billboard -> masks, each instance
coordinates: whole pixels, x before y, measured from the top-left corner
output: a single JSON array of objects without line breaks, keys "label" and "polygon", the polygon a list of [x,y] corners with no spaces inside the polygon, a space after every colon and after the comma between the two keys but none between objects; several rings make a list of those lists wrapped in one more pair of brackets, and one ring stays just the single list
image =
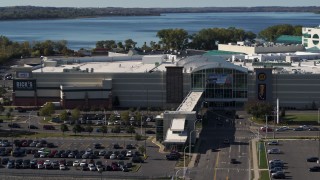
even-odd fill
[{"label": "billboard", "polygon": [[230,74],[209,74],[207,80],[206,79],[207,84],[213,84],[226,85],[224,84],[231,85],[232,83],[232,75]]}]

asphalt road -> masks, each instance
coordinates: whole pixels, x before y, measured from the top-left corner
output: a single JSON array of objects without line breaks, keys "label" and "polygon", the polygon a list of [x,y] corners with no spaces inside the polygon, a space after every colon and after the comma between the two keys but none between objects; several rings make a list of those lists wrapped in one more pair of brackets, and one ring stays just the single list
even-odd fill
[{"label": "asphalt road", "polygon": [[[220,179],[249,179],[249,142],[254,136],[254,134],[250,132],[249,127],[248,128],[249,123],[245,124],[244,123],[240,124],[239,122],[229,118],[225,118],[226,115],[220,116],[214,113],[210,113],[208,116],[209,121],[207,125],[204,125],[203,129],[200,135],[201,142],[200,146],[199,151],[201,157],[198,166],[192,169],[190,173],[190,177],[197,180]],[[230,161],[233,157],[235,159],[239,162],[236,164],[231,164]],[[225,139],[229,139],[230,143],[224,143]]]}]

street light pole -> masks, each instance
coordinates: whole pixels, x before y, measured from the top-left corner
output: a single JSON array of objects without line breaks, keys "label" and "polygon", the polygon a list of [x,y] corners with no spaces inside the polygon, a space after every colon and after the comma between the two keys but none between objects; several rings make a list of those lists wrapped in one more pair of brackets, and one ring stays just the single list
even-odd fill
[{"label": "street light pole", "polygon": [[197,120],[194,122],[194,126],[192,127],[194,127],[192,131],[190,131],[189,140],[189,156],[191,156],[191,141],[192,137],[191,136],[194,131],[196,131],[196,129],[195,125],[197,121]]},{"label": "street light pole", "polygon": [[183,178],[185,178],[186,170],[185,156],[185,152],[188,146],[187,145],[184,149],[184,166],[183,170],[184,168],[183,174]]},{"label": "street light pole", "polygon": [[265,128],[266,126],[265,130],[266,128],[265,139],[267,138],[268,130],[268,126],[267,122],[268,118],[268,115],[264,115],[266,116],[265,121],[266,119],[266,124]]},{"label": "street light pole", "polygon": [[[320,130],[318,130],[318,142],[319,146],[318,149],[318,159],[317,163],[320,164]],[[320,108],[318,108],[318,129],[319,127],[319,112]]]}]

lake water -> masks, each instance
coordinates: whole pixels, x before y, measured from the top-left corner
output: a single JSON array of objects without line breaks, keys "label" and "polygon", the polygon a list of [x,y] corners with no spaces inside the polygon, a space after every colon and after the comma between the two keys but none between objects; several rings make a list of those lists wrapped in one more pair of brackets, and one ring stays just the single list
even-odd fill
[{"label": "lake water", "polygon": [[156,36],[157,32],[162,29],[175,28],[181,28],[186,30],[191,34],[195,33],[202,29],[218,27],[223,28],[234,27],[257,33],[269,26],[280,24],[284,24],[301,25],[311,27],[319,26],[320,22],[320,14],[306,13],[250,13],[246,12],[244,13],[181,13],[163,14],[159,16],[111,17],[88,18],[78,19],[42,20],[0,21],[0,35],[6,36],[12,40],[17,41],[30,41],[57,40],[67,40],[69,47],[73,49],[86,48],[91,48],[95,46],[96,41],[103,40],[110,40],[123,41],[130,38],[137,42],[139,47],[145,42],[155,41],[158,42],[159,40]]}]

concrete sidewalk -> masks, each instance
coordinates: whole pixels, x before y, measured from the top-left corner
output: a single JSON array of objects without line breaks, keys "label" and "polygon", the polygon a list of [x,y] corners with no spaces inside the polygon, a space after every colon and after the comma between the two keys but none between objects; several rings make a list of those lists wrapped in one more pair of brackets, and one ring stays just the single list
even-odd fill
[{"label": "concrete sidewalk", "polygon": [[255,138],[256,139],[252,139],[251,148],[252,148],[251,151],[252,159],[253,165],[252,163],[252,168],[254,172],[254,175],[253,180],[259,180],[260,176],[259,171],[258,161],[257,148],[257,144],[258,140]]}]

